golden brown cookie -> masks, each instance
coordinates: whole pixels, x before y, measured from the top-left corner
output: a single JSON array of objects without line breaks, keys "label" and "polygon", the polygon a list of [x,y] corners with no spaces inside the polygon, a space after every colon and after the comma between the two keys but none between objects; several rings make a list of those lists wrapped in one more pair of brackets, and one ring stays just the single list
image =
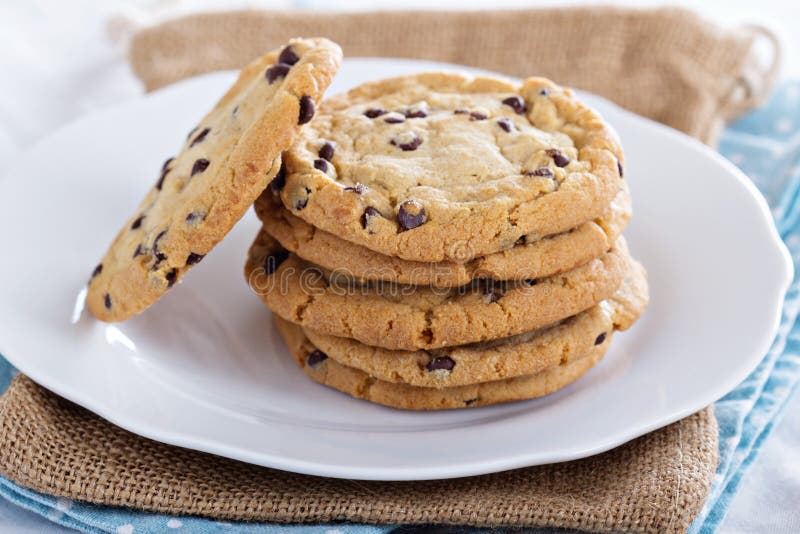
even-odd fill
[{"label": "golden brown cookie", "polygon": [[279,173],[282,152],[292,144],[303,125],[310,121],[321,98],[336,72],[341,60],[341,48],[326,39],[294,39],[281,49],[274,50],[245,67],[232,87],[190,133],[180,152],[165,162],[155,185],[120,231],[101,262],[94,270],[88,287],[87,306],[96,317],[105,321],[124,321],[147,308],[179,281],[185,272],[198,262],[226,235],[262,191]]},{"label": "golden brown cookie", "polygon": [[556,391],[580,378],[604,356],[610,342],[610,335],[585,355],[562,365],[557,365],[535,374],[476,384],[444,388],[427,388],[383,381],[370,376],[364,372],[341,364],[321,353],[305,336],[301,327],[275,316],[276,324],[295,360],[308,376],[317,382],[355,397],[391,407],[412,410],[434,410],[484,406],[540,397]]},{"label": "golden brown cookie", "polygon": [[615,134],[596,112],[584,105],[573,92],[542,78],[530,78],[520,85],[496,78],[443,73],[426,73],[368,83],[324,102],[316,120],[285,155],[286,179],[274,184],[272,190],[280,193],[283,204],[297,216],[319,228],[383,254],[414,261],[435,262],[481,256],[510,248],[523,236],[534,234],[541,236],[562,233],[601,216],[622,185],[622,151]]},{"label": "golden brown cookie", "polygon": [[511,336],[546,326],[585,310],[613,296],[628,271],[629,257],[622,237],[608,253],[566,273],[536,280],[500,282],[489,280],[478,280],[468,285],[452,288],[401,285],[383,282],[359,283],[349,278],[328,272],[289,253],[262,230],[252,246],[245,269],[248,283],[271,310],[281,317],[323,334],[352,338],[369,345],[402,350],[431,349],[459,345]]},{"label": "golden brown cookie", "polygon": [[329,270],[335,270],[361,280],[383,280],[402,284],[431,285],[446,287],[463,285],[477,278],[489,278],[497,280],[521,280],[548,276],[573,269],[608,251],[631,218],[631,203],[628,189],[625,185],[602,216],[567,232],[551,236],[523,236],[515,246],[506,250],[461,262],[447,261],[435,263],[417,262],[381,254],[313,226],[283,208],[276,196],[267,189],[255,203],[256,212],[263,223],[264,229],[285,248],[306,260]]},{"label": "golden brown cookie", "polygon": [[628,329],[643,312],[647,304],[648,294],[645,269],[633,260],[629,274],[613,297],[587,310],[553,325],[542,329],[510,337],[468,345],[430,351],[398,351],[369,346],[352,339],[321,334],[307,328],[302,328],[306,338],[320,351],[328,357],[345,366],[360,370],[379,380],[421,387],[447,388],[534,374],[558,365],[565,365],[591,352],[593,347],[602,343],[615,331]]}]

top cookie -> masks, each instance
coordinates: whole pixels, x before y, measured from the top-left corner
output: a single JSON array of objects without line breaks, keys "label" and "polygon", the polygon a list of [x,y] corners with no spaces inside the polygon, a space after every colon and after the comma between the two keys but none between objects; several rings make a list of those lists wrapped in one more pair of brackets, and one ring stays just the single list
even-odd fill
[{"label": "top cookie", "polygon": [[580,102],[571,91],[542,78],[529,78],[521,86],[500,79],[440,73],[427,73],[368,83],[340,96],[325,100],[316,119],[285,155],[286,178],[272,183],[272,190],[280,193],[283,204],[297,216],[322,229],[386,255],[423,262],[461,261],[510,248],[521,236],[558,234],[601,216],[622,185],[622,151],[615,134],[596,113]]},{"label": "top cookie", "polygon": [[87,305],[96,317],[107,322],[128,319],[151,305],[176,283],[189,268],[201,260],[230,230],[279,171],[282,152],[292,144],[300,130],[315,115],[315,107],[335,75],[341,60],[339,45],[325,39],[293,39],[285,47],[270,52],[244,68],[235,83],[189,135],[180,152],[165,162],[155,185],[120,231],[103,259],[93,272],[88,288]]}]

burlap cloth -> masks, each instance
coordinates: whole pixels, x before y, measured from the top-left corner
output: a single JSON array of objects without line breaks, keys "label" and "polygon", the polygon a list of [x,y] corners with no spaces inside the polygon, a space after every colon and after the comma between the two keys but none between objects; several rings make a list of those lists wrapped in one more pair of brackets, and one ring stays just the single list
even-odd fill
[{"label": "burlap cloth", "polygon": [[[711,408],[603,454],[588,459],[463,479],[426,482],[371,482],[318,478],[258,467],[153,442],[126,432],[38,386],[26,377],[18,376],[0,400],[0,473],[26,487],[62,497],[173,514],[196,514],[215,518],[291,522],[427,523],[486,526],[547,526],[596,531],[684,532],[704,504],[717,463],[718,427]],[[141,31],[132,38],[130,56],[134,70],[150,90],[200,72],[239,67],[256,55],[296,35],[326,35],[341,43],[347,56],[415,57],[461,63],[521,76],[538,74],[603,95],[632,110],[711,142],[723,122],[755,104],[770,86],[775,69],[758,67],[751,49],[762,30],[721,30],[685,11],[670,9],[644,11],[604,8],[479,13],[431,13],[331,14],[243,12],[199,15],[172,21]]]}]

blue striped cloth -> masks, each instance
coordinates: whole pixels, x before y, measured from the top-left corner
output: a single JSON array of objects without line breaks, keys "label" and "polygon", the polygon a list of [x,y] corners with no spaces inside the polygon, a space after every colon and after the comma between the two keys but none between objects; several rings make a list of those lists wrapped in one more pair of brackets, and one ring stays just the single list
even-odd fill
[{"label": "blue striped cloth", "polygon": [[[748,467],[754,460],[778,419],[792,392],[800,381],[800,324],[797,317],[800,304],[800,284],[796,277],[788,293],[778,334],[771,348],[755,371],[738,387],[715,404],[720,430],[720,464],[706,505],[690,529],[693,534],[714,532],[721,523]],[[792,253],[796,273],[800,272],[800,111],[800,82],[786,82],[778,89],[766,106],[750,114],[729,127],[721,140],[720,151],[748,175],[767,198],[781,234]],[[15,504],[30,510],[56,523],[85,532],[130,534],[157,533],[173,531],[199,533],[251,533],[372,534],[391,532],[396,526],[337,525],[296,526],[250,523],[228,523],[193,517],[179,517],[138,512],[126,509],[96,506],[55,497],[28,490],[0,476],[0,495]],[[0,356],[0,392],[5,390],[16,371]],[[465,532],[481,529],[456,529]]]}]

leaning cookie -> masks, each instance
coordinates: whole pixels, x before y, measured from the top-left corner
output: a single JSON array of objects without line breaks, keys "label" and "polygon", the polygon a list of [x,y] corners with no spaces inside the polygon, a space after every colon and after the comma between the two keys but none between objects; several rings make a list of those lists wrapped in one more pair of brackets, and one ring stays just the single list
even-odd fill
[{"label": "leaning cookie", "polygon": [[535,280],[504,282],[480,280],[466,286],[451,288],[400,285],[380,282],[358,283],[347,277],[328,272],[289,253],[262,230],[251,248],[245,270],[249,285],[272,311],[281,317],[323,334],[352,338],[368,345],[404,350],[431,349],[459,345],[511,336],[546,326],[583,311],[613,296],[628,271],[629,257],[622,237],[609,252],[575,269],[559,275]]},{"label": "leaning cookie", "polygon": [[269,183],[279,177],[282,152],[290,146],[303,126],[311,120],[324,91],[333,79],[341,60],[341,48],[326,39],[294,39],[284,48],[270,52],[244,68],[235,83],[189,135],[180,152],[165,162],[155,185],[120,231],[101,262],[94,270],[88,287],[87,306],[96,317],[105,321],[120,321],[131,317],[154,303],[225,236]]},{"label": "leaning cookie", "polygon": [[632,261],[630,273],[613,297],[589,309],[550,327],[507,338],[469,345],[431,351],[395,351],[369,346],[351,339],[321,334],[307,328],[302,328],[306,338],[321,352],[338,363],[361,371],[379,380],[421,387],[447,388],[534,374],[556,366],[565,365],[590,353],[593,347],[606,341],[613,332],[629,328],[644,311],[648,300],[646,273],[638,262]]},{"label": "leaning cookie", "polygon": [[598,114],[583,104],[573,92],[542,78],[530,78],[520,85],[496,78],[429,72],[368,83],[324,102],[317,119],[285,155],[286,177],[272,185],[290,212],[319,228],[383,254],[417,262],[462,261],[464,251],[480,256],[508,249],[522,237],[533,233],[541,236],[562,233],[601,216],[622,185],[623,155],[616,135]]},{"label": "leaning cookie", "polygon": [[623,187],[602,216],[567,232],[551,236],[524,236],[510,249],[472,259],[468,250],[464,251],[466,262],[447,261],[435,263],[417,262],[380,254],[313,226],[281,206],[277,197],[268,189],[256,201],[255,208],[265,230],[285,248],[306,260],[329,270],[336,270],[361,280],[383,280],[402,284],[431,285],[442,287],[460,286],[478,278],[489,278],[497,280],[520,280],[544,277],[573,269],[608,251],[631,218],[631,202],[627,186]]},{"label": "leaning cookie", "polygon": [[411,410],[427,410],[448,409],[483,406],[535,398],[555,392],[580,378],[604,356],[610,341],[610,335],[586,354],[567,363],[554,366],[538,373],[490,382],[445,388],[428,388],[388,382],[373,377],[362,371],[341,364],[323,354],[306,338],[301,327],[275,316],[276,325],[296,362],[308,376],[317,382],[357,398],[392,407]]}]

